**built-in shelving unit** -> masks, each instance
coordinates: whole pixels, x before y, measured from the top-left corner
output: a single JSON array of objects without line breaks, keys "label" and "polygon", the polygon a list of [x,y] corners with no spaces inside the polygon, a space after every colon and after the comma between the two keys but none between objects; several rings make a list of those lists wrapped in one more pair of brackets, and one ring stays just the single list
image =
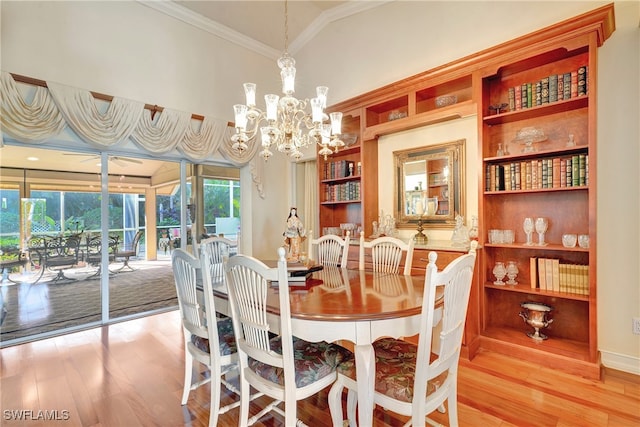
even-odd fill
[{"label": "built-in shelving unit", "polygon": [[[481,95],[478,105],[481,175],[479,201],[480,240],[483,248],[480,260],[481,308],[481,347],[487,348],[587,377],[599,378],[600,370],[596,324],[597,291],[596,276],[596,97],[597,49],[613,30],[613,7],[609,6],[549,29],[552,36],[528,43],[480,71]],[[525,300],[552,306],[548,318],[554,321],[542,330],[549,339],[535,340],[526,335],[532,328],[518,315]],[[546,218],[549,224],[545,236],[546,245],[537,245],[537,235],[534,231],[534,245],[527,245],[523,224],[525,217]],[[493,270],[496,262],[514,261],[518,268],[517,285],[496,285]],[[590,246],[569,248],[562,246],[562,235],[566,233],[590,235]],[[490,242],[488,236],[491,229],[514,230],[515,241],[510,244]],[[520,136],[533,128],[543,133],[542,141],[529,143]],[[579,274],[563,266],[582,266]],[[507,104],[497,114],[494,106]],[[589,20],[591,25],[581,26],[582,20]]]},{"label": "built-in shelving unit", "polygon": [[[325,158],[318,155],[320,206],[320,227],[338,227],[343,222],[360,224],[368,237],[378,216],[377,137],[388,134],[470,116],[476,116],[478,125],[479,225],[480,247],[478,269],[477,299],[469,310],[467,321],[479,325],[479,339],[468,337],[483,347],[588,377],[598,378],[600,369],[596,327],[596,145],[596,100],[597,50],[615,30],[613,3],[589,12],[332,106],[329,110],[346,112],[344,131],[357,134],[358,140],[354,145]],[[580,265],[588,276],[587,285],[579,292],[531,286],[531,258],[553,259],[564,265]],[[522,301],[535,301],[552,306],[553,324],[547,329],[548,340],[536,343],[524,333],[531,329],[518,315]],[[549,222],[545,246],[526,246],[522,224],[525,217],[546,217]],[[497,261],[515,261],[519,269],[518,285],[495,285],[492,270]],[[565,248],[561,243],[563,233],[589,234],[590,248]],[[530,145],[514,143],[526,128],[540,128],[547,139]],[[515,242],[507,244],[488,242],[488,230],[514,230]],[[355,173],[344,176],[326,175],[327,164],[344,164],[354,163]],[[335,188],[359,187],[359,192],[345,198],[330,196]],[[570,80],[568,94],[564,90],[566,73],[582,77],[574,94]],[[536,186],[526,184],[533,179],[525,172],[536,165]],[[559,82],[562,75],[562,97],[556,84],[549,95],[549,83]],[[544,166],[544,174],[552,173],[550,180],[537,184]],[[439,191],[426,182],[424,191]],[[564,171],[564,175],[556,173],[554,182],[553,168]],[[572,176],[566,175],[570,158]],[[451,102],[440,102],[447,96]]]}]

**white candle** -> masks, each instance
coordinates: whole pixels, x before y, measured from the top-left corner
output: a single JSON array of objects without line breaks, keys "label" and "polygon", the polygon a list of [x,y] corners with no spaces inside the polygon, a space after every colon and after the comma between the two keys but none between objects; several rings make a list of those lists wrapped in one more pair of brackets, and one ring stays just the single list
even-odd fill
[{"label": "white candle", "polygon": [[424,213],[424,209],[422,201],[418,201],[416,204],[416,214],[419,215],[423,215]]}]

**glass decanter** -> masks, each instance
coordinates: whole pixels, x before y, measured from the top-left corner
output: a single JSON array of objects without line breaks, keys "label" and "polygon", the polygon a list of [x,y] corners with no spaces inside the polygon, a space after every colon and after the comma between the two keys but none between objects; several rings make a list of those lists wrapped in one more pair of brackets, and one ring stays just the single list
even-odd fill
[{"label": "glass decanter", "polygon": [[532,218],[527,216],[524,220],[523,224],[523,228],[526,234],[526,241],[525,245],[529,246],[533,246],[532,235],[534,228],[534,222]]},{"label": "glass decanter", "polygon": [[535,229],[538,234],[538,246],[546,246],[547,244],[545,241],[545,233],[547,230],[548,226],[548,222],[546,218],[540,217],[536,218],[535,225]]},{"label": "glass decanter", "polygon": [[510,261],[507,263],[506,270],[506,275],[508,279],[507,284],[510,285],[516,285],[519,283],[514,279],[518,276],[519,270],[515,261]]},{"label": "glass decanter", "polygon": [[496,262],[494,267],[493,269],[493,273],[496,277],[496,281],[494,281],[494,285],[502,285],[506,284],[503,281],[503,280],[507,273],[505,266],[503,262]]}]

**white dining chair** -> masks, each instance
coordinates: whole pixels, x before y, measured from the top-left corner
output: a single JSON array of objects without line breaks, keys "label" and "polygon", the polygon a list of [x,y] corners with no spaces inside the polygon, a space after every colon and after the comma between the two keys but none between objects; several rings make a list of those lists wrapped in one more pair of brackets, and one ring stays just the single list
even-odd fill
[{"label": "white dining chair", "polygon": [[[305,425],[297,419],[296,402],[313,395],[333,383],[336,378],[335,370],[338,364],[350,357],[350,352],[339,346],[324,342],[312,343],[292,337],[289,289],[287,278],[287,267],[284,248],[278,248],[278,264],[276,268],[270,268],[258,259],[243,255],[233,256],[227,263],[227,284],[234,328],[239,352],[241,393],[240,426],[251,425],[271,410],[283,416],[286,427]],[[249,420],[249,392],[251,387],[275,399]],[[277,284],[280,313],[276,321],[277,325],[270,324],[269,319],[274,319],[267,311],[268,288]],[[284,410],[278,406],[284,402]]]},{"label": "white dining chair", "polygon": [[409,242],[390,236],[384,236],[376,238],[370,241],[366,241],[364,237],[364,231],[360,235],[359,260],[359,270],[365,270],[365,254],[368,250],[371,255],[371,260],[374,272],[384,272],[397,274],[403,257],[405,258],[403,273],[405,275],[411,275],[414,248],[415,242],[411,238]]},{"label": "white dining chair", "polygon": [[[209,426],[216,426],[218,416],[240,405],[240,400],[220,408],[221,384],[238,395],[240,390],[225,378],[227,374],[237,370],[238,366],[237,362],[238,358],[231,319],[227,318],[218,319],[215,314],[214,300],[210,280],[202,280],[203,292],[199,295],[197,284],[202,262],[184,250],[176,248],[172,253],[172,265],[183,328],[185,355],[184,384],[181,404],[186,405],[191,391],[210,382],[210,405]],[[199,379],[199,369],[194,369],[194,360],[208,368],[210,373]]]},{"label": "white dining chair", "polygon": [[348,255],[350,240],[350,231],[347,231],[344,239],[336,235],[325,235],[318,238],[314,239],[312,235],[312,231],[309,232],[310,259],[323,266],[337,266],[347,268]]},{"label": "white dining chair", "polygon": [[[409,424],[419,427],[425,425],[427,415],[436,410],[444,411],[444,402],[448,401],[449,426],[458,426],[457,401],[457,378],[459,358],[475,263],[477,242],[473,241],[469,253],[456,258],[440,272],[436,267],[437,252],[430,252],[426,273],[418,342],[417,346],[401,339],[383,338],[373,343],[376,363],[374,402],[388,410],[411,417]],[[355,426],[355,414],[357,399],[357,378],[354,362],[348,361],[339,366],[337,379],[329,393],[329,405],[334,425],[342,425],[342,393],[344,388],[348,388],[347,403],[347,413],[350,426]],[[432,350],[436,296],[436,289],[440,286],[444,286],[443,312],[437,349]]]},{"label": "white dining chair", "polygon": [[206,265],[210,273],[210,276],[213,283],[217,282],[222,283],[226,281],[225,276],[224,263],[237,250],[238,242],[222,237],[210,237],[200,241],[199,246],[200,257],[203,259],[203,269],[205,266],[205,260],[201,257],[206,257]]}]

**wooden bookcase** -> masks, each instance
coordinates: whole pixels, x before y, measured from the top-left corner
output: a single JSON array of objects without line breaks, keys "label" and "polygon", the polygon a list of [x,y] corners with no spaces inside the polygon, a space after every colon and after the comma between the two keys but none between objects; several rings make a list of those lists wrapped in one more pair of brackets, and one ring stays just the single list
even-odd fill
[{"label": "wooden bookcase", "polygon": [[[377,137],[468,116],[477,116],[479,151],[478,166],[479,186],[478,190],[479,236],[478,286],[479,294],[477,306],[469,308],[480,313],[480,347],[535,361],[550,367],[593,378],[601,376],[597,344],[596,225],[596,114],[597,50],[615,30],[614,5],[609,4],[570,19],[380,88],[333,106],[330,110],[345,112],[345,132],[358,133],[358,143],[325,159],[318,156],[320,207],[320,227],[337,227],[346,221],[361,224],[367,236],[372,233],[372,223],[378,216]],[[520,181],[520,187],[495,187],[495,173],[487,175],[500,167],[531,164],[544,161],[550,169],[566,158],[588,161],[588,184],[586,180],[587,167],[583,166],[584,181],[570,186],[528,188]],[[575,71],[586,66],[586,93],[523,108],[490,108],[504,103],[509,104],[509,89],[531,82],[534,100],[536,84],[552,76]],[[530,258],[554,259],[563,264],[588,266],[588,291],[581,293],[534,288],[530,284]],[[542,342],[535,342],[524,333],[533,329],[518,316],[523,301],[533,301],[551,305],[553,322],[544,332],[551,338]],[[549,222],[545,246],[526,246],[522,224],[525,217],[545,217]],[[493,267],[497,261],[516,261],[519,270],[517,286],[494,285]],[[325,163],[342,160],[360,162],[360,175],[342,178],[324,178],[323,173]],[[360,199],[344,201],[326,200],[326,188],[344,182],[360,182]],[[519,131],[531,127],[542,129],[547,139],[535,145],[535,152],[522,152],[524,145],[512,143]],[[590,248],[564,248],[561,243],[563,233],[589,234]],[[507,244],[488,242],[488,230],[514,230],[515,242]],[[452,94],[456,100],[452,105],[437,105],[437,98]],[[571,134],[576,145],[566,146]],[[498,155],[499,144],[508,152]]]},{"label": "wooden bookcase", "polygon": [[[519,40],[522,49],[513,49],[509,55],[480,71],[481,91],[478,113],[480,151],[479,210],[481,253],[480,263],[481,303],[481,347],[490,349],[591,378],[600,378],[600,362],[597,344],[596,295],[596,95],[597,49],[613,30],[613,9],[608,8],[599,26],[579,27],[579,19],[565,23],[566,31],[535,41]],[[587,266],[588,276],[586,289],[565,286],[570,280],[556,268],[539,285],[532,275],[531,259],[537,267],[539,258],[557,260],[558,264]],[[543,332],[549,339],[542,341],[530,339],[525,333],[533,330],[519,315],[521,303],[527,301],[542,303],[553,307],[549,317],[554,320]],[[523,223],[524,217],[545,217],[549,224],[545,237],[546,245],[527,246]],[[519,271],[516,285],[496,285],[493,269],[497,261],[516,261]],[[590,235],[590,248],[566,248],[562,244],[563,233]],[[535,128],[543,131],[547,139],[528,148],[517,136],[526,128]],[[515,243],[490,243],[488,235],[491,229],[514,230]],[[531,105],[524,107],[525,97],[521,97],[520,107],[510,97],[510,90],[522,92],[528,83],[532,86]],[[570,87],[560,95],[556,85],[548,85],[548,80],[563,79],[568,72]],[[498,112],[492,106],[505,103],[510,104],[505,110]],[[536,85],[542,89],[536,103]],[[579,74],[586,74],[585,80],[578,83]],[[586,94],[577,89],[586,83]],[[568,144],[572,134],[575,144]],[[538,241],[534,230],[534,243]],[[504,152],[499,152],[499,143]]]},{"label": "wooden bookcase", "polygon": [[355,144],[340,149],[335,153],[325,158],[319,154],[317,160],[319,179],[319,193],[320,205],[319,209],[320,235],[324,234],[323,230],[327,227],[339,227],[341,223],[353,223],[363,226],[367,232],[367,223],[371,229],[371,223],[377,210],[377,176],[375,172],[377,168],[377,145],[375,141],[371,142],[362,141],[361,122],[360,110],[354,110],[343,114],[342,133],[358,135]]}]

